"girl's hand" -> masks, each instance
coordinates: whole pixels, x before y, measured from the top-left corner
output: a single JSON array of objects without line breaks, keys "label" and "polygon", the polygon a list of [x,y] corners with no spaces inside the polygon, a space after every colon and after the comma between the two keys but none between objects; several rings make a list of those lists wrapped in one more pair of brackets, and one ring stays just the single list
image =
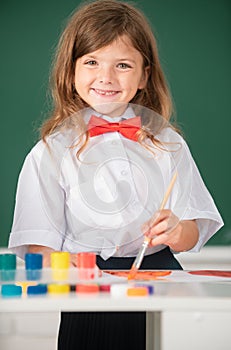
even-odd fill
[{"label": "girl's hand", "polygon": [[164,244],[170,246],[177,243],[181,237],[182,227],[179,219],[171,210],[163,209],[163,210],[156,212],[153,217],[142,226],[142,232],[147,236],[151,238],[150,245],[153,246]]},{"label": "girl's hand", "polygon": [[70,267],[77,267],[77,254],[75,253],[70,253]]},{"label": "girl's hand", "polygon": [[[45,246],[35,245],[30,245],[28,249],[28,252],[31,253],[39,253],[43,255],[43,268],[50,267],[50,257],[51,253],[55,252],[55,250],[51,248]],[[72,267],[76,267],[77,265],[77,261],[76,254],[74,253],[70,253],[70,266]]]},{"label": "girl's hand", "polygon": [[146,222],[142,227],[142,232],[147,236],[151,238],[150,245],[153,246],[161,245],[161,244],[169,246],[173,250],[178,252],[188,250],[194,247],[198,240],[199,236],[198,228],[195,220],[188,220],[180,221],[178,217],[170,210],[164,208],[163,210],[156,212],[151,219]]},{"label": "girl's hand", "polygon": [[[51,253],[55,252],[55,250],[51,248],[45,246],[37,245],[30,245],[28,248],[28,252],[31,253],[38,253],[43,254],[43,267],[45,268],[49,268],[51,264],[50,260],[51,254]],[[70,253],[70,267],[77,267],[77,254],[75,253]],[[102,276],[102,272],[98,267],[96,264],[96,268],[97,272],[96,273],[97,277],[101,277]]]},{"label": "girl's hand", "polygon": [[50,267],[50,257],[51,253],[55,251],[54,249],[45,246],[37,245],[30,245],[28,248],[28,253],[38,253],[43,255],[43,268]]}]

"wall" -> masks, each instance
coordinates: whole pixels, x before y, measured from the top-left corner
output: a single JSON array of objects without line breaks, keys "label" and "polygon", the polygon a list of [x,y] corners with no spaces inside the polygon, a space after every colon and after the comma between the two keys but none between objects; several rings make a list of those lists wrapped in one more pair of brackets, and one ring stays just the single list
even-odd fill
[{"label": "wall", "polygon": [[[231,147],[230,129],[231,125],[230,106],[231,46],[230,42],[231,22],[231,4],[229,0],[196,0],[192,1],[178,0],[151,1],[145,0],[136,2],[149,18],[157,37],[161,61],[171,88],[176,108],[178,122],[182,129],[204,179],[216,202],[225,222],[225,227],[208,243],[212,245],[231,245],[230,187],[230,172],[229,151]],[[20,0],[1,1],[0,10],[1,62],[0,66],[1,86],[1,135],[0,139],[1,165],[0,179],[1,185],[0,207],[1,211],[0,230],[0,246],[6,246],[11,226],[17,178],[25,156],[38,138],[38,129],[49,109],[47,102],[47,86],[51,60],[58,36],[70,12],[78,5],[79,1],[61,0],[34,1]]]}]

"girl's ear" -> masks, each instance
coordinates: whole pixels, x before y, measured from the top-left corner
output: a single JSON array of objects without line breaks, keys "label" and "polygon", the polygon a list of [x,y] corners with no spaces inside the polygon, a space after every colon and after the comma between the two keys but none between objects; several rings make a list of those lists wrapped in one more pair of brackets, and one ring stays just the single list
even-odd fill
[{"label": "girl's ear", "polygon": [[144,89],[146,86],[148,79],[150,71],[150,67],[148,66],[144,68],[144,71],[140,81],[139,86],[138,88],[140,89]]}]

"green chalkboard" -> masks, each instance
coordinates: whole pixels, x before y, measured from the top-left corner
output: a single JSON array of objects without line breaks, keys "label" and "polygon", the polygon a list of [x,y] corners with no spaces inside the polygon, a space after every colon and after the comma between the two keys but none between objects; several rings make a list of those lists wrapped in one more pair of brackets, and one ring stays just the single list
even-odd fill
[{"label": "green chalkboard", "polygon": [[[231,119],[230,115],[231,69],[231,4],[229,0],[196,0],[192,1],[182,0],[142,0],[135,2],[147,15],[157,37],[161,61],[171,89],[176,109],[177,120],[182,129],[206,184],[212,194],[225,222],[225,226],[207,244],[231,245],[230,182]],[[1,211],[0,230],[0,246],[7,246],[13,213],[17,178],[25,156],[38,138],[38,129],[49,109],[47,102],[47,87],[51,61],[58,38],[67,18],[80,1],[65,0],[27,1],[8,0],[0,3],[0,31],[1,53],[0,60],[1,94],[1,134],[0,141],[1,163],[1,186],[0,207]]]}]

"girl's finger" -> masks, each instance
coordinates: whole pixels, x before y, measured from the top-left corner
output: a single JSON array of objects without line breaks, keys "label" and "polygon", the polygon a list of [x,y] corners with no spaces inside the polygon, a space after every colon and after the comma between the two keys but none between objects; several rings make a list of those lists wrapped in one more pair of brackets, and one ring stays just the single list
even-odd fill
[{"label": "girl's finger", "polygon": [[155,237],[151,240],[150,244],[151,246],[155,246],[164,244],[168,241],[169,237],[167,233],[163,233],[157,236],[153,236]]},{"label": "girl's finger", "polygon": [[163,211],[157,211],[150,219],[141,226],[141,230],[143,234],[148,234],[151,228],[160,221],[163,220],[164,216],[165,215],[161,212]]},{"label": "girl's finger", "polygon": [[150,228],[148,236],[150,237],[162,234],[166,232],[168,228],[169,227],[168,222],[167,220],[164,220],[155,225],[151,228]]}]

